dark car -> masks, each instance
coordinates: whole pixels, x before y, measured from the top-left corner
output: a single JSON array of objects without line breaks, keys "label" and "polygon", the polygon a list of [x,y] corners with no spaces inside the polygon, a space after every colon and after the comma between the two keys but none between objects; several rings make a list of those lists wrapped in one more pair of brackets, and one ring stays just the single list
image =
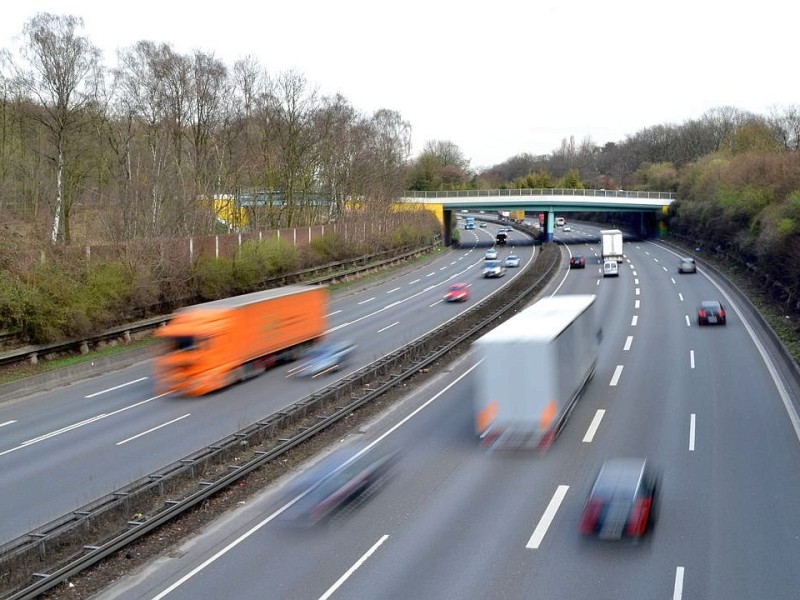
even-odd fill
[{"label": "dark car", "polygon": [[388,447],[376,446],[372,447],[356,444],[334,453],[302,475],[291,486],[292,495],[299,496],[281,516],[282,521],[302,526],[312,526],[328,520],[348,506],[374,492],[388,482],[394,472],[398,456],[397,451]]},{"label": "dark car", "polygon": [[616,458],[605,461],[594,483],[584,508],[580,523],[580,530],[582,534],[606,540],[616,540],[624,538],[638,539],[645,535],[654,526],[658,499],[658,476],[646,460],[633,458]]},{"label": "dark car", "polygon": [[690,258],[680,258],[678,268],[678,273],[697,273],[696,263],[694,259]]},{"label": "dark car", "polygon": [[500,232],[496,234],[496,242],[498,245],[502,245],[507,243],[507,233],[503,232]]},{"label": "dark car", "polygon": [[572,256],[570,259],[570,268],[585,268],[586,261],[584,256],[578,256]]},{"label": "dark car", "polygon": [[298,365],[288,371],[287,376],[316,377],[339,370],[356,348],[355,343],[348,341],[322,344],[314,347],[305,354]]},{"label": "dark car", "polygon": [[697,317],[699,326],[713,324],[726,325],[726,312],[720,301],[702,301],[698,308]]},{"label": "dark car", "polygon": [[470,290],[467,284],[463,283],[454,283],[449,288],[444,297],[445,301],[450,302],[466,302],[470,297]]}]

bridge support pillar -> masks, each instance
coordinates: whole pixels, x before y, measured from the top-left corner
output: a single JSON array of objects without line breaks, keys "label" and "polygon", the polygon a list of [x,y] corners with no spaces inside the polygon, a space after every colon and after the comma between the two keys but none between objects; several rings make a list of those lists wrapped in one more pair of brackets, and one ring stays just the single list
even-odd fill
[{"label": "bridge support pillar", "polygon": [[549,210],[546,214],[545,225],[545,238],[546,242],[553,242],[554,232],[554,223],[555,219],[553,210]]}]

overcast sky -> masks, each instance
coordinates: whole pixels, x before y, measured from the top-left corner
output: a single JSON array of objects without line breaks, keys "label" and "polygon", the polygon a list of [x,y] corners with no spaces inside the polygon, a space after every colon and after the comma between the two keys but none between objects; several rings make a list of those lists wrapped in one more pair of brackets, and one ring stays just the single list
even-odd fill
[{"label": "overcast sky", "polygon": [[546,154],[559,147],[562,139],[573,135],[577,143],[589,136],[597,145],[620,140],[644,127],[696,118],[713,107],[732,106],[767,116],[770,108],[800,105],[800,80],[797,75],[797,27],[800,5],[789,0],[742,3],[725,0],[673,0],[664,3],[639,0],[495,0],[479,3],[468,0],[407,0],[389,3],[376,0],[310,0],[195,2],[140,0],[128,3],[89,0],[5,1],[0,17],[0,47],[12,48],[25,23],[39,11],[84,18],[83,34],[102,50],[107,67],[116,63],[116,50],[143,40],[169,43],[182,54],[198,49],[215,55],[230,67],[238,59],[251,54],[272,74],[294,68],[323,94],[341,93],[357,110],[368,114],[379,108],[396,109],[411,126],[414,157],[430,139],[453,141],[476,168],[497,164],[519,153]]}]

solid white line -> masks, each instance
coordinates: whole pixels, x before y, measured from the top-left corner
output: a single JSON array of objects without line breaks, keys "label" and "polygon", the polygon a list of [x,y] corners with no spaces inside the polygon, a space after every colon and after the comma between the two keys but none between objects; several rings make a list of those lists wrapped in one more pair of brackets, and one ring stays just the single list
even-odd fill
[{"label": "solid white line", "polygon": [[695,442],[696,420],[696,414],[692,412],[690,419],[690,432],[689,447],[689,451],[694,451],[695,447]]},{"label": "solid white line", "polygon": [[685,319],[686,323],[687,326],[691,326],[691,323],[688,315],[685,315]]},{"label": "solid white line", "polygon": [[605,409],[598,409],[582,441],[584,443],[591,443],[602,420],[605,413]]},{"label": "solid white line", "polygon": [[638,322],[638,315],[633,315],[631,323],[631,326],[636,326]]},{"label": "solid white line", "polygon": [[388,534],[381,537],[360,559],[331,586],[320,598],[319,600],[327,600],[359,567],[389,538]]},{"label": "solid white line", "polygon": [[538,549],[555,515],[569,488],[567,485],[559,485],[553,497],[547,507],[542,517],[525,547],[528,549]]},{"label": "solid white line", "polygon": [[640,288],[635,288],[635,295],[640,295]]},{"label": "solid white line", "polygon": [[13,424],[17,422],[16,420],[11,420],[0,424],[0,427],[2,427]]},{"label": "solid white line", "polygon": [[401,289],[401,288],[397,287],[399,288],[395,288],[386,292],[388,294],[392,293]]},{"label": "solid white line", "polygon": [[99,395],[125,387],[142,381],[149,378],[145,376],[132,381],[121,384],[104,390],[93,393],[84,397],[85,399],[89,399]]},{"label": "solid white line", "polygon": [[117,446],[119,446],[160,429],[183,419],[191,415],[188,412],[187,414],[152,428],[148,430],[116,443]]},{"label": "solid white line", "polygon": [[623,349],[625,351],[629,351],[633,341],[633,336],[627,336],[626,342]]},{"label": "solid white line", "polygon": [[679,297],[679,299],[682,303],[684,300],[682,293],[679,293],[678,295]]},{"label": "solid white line", "polygon": [[390,325],[378,330],[378,333],[380,333],[385,331],[399,324],[399,322],[394,322],[394,323]]},{"label": "solid white line", "polygon": [[416,283],[417,283],[422,280],[419,279],[416,279],[414,280],[410,282],[409,281],[409,285]]},{"label": "solid white line", "polygon": [[[187,581],[233,549],[280,515],[310,492],[310,489],[294,498],[258,523],[185,575],[158,594],[151,600],[160,600],[179,587]],[[438,399],[472,372],[482,362],[480,361],[468,369],[449,384],[372,442],[368,444],[353,456],[351,460],[355,460],[370,450],[384,439]]]},{"label": "solid white line", "polygon": [[621,375],[623,369],[623,365],[617,365],[617,366],[612,377],[610,384],[610,386],[615,386],[617,385]]},{"label": "solid white line", "polygon": [[635,309],[639,309],[640,307],[640,300],[636,299],[638,300],[635,300]]},{"label": "solid white line", "polygon": [[694,350],[690,350],[690,367],[691,369],[695,369],[695,359]]},{"label": "solid white line", "polygon": [[365,300],[358,302],[359,305],[362,305],[372,301],[375,300],[375,297],[372,297]]},{"label": "solid white line", "polygon": [[684,576],[684,567],[678,566],[676,570],[674,589],[673,596],[673,600],[681,600],[682,596]]}]

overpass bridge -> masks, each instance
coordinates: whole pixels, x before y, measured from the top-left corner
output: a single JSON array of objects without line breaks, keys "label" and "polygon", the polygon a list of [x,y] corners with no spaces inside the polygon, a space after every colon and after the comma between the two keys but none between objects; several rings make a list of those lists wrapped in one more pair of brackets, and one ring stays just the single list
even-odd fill
[{"label": "overpass bridge", "polygon": [[460,210],[496,212],[502,210],[541,213],[546,214],[545,227],[547,241],[552,241],[555,214],[597,212],[623,212],[640,213],[640,233],[646,234],[645,215],[666,212],[675,199],[675,194],[668,192],[642,192],[615,190],[572,189],[499,189],[492,190],[418,191],[407,191],[401,199],[404,204],[421,204],[436,213],[443,225],[444,243],[450,244],[450,233],[455,223],[454,212]]}]

